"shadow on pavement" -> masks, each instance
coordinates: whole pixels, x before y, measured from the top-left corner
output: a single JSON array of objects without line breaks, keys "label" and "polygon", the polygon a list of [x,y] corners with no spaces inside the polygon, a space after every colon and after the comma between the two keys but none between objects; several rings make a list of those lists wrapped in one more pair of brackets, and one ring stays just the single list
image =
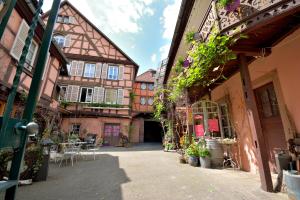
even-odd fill
[{"label": "shadow on pavement", "polygon": [[86,160],[79,161],[72,166],[58,167],[58,164],[51,164],[48,180],[43,182],[37,182],[30,186],[25,186],[19,187],[17,198],[19,200],[80,200],[78,199],[93,200],[95,199],[100,200],[123,200],[122,196],[121,185],[130,181],[123,169],[119,167],[119,159],[117,156],[113,156],[106,154],[100,154],[95,161],[91,160],[85,161]]},{"label": "shadow on pavement", "polygon": [[139,144],[134,144],[130,147],[119,147],[105,146],[101,147],[99,151],[97,152],[118,152],[135,151],[158,151],[163,150],[162,144],[160,143],[143,143]]}]

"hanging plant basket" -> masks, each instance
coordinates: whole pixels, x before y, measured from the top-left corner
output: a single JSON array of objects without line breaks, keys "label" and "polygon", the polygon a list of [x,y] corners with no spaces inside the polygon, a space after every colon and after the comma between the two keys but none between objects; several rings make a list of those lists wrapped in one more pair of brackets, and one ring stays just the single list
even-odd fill
[{"label": "hanging plant basket", "polygon": [[237,10],[237,9],[240,5],[240,0],[233,0],[225,6],[225,10],[228,12],[233,12]]}]

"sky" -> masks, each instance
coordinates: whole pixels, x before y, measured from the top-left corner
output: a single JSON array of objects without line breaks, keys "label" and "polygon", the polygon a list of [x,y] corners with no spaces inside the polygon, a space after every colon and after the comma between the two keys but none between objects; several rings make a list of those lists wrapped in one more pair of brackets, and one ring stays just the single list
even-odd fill
[{"label": "sky", "polygon": [[[176,23],[181,2],[181,0],[69,0],[69,1],[120,48],[140,66],[138,74],[142,73],[149,69],[157,69],[161,60],[167,58]],[[52,4],[52,0],[45,0],[43,8],[44,12],[49,10]]]}]

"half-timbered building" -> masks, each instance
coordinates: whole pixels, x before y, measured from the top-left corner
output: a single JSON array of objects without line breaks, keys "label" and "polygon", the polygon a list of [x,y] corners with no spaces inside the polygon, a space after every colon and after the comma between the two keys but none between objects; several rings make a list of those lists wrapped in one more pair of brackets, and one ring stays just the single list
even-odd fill
[{"label": "half-timbered building", "polygon": [[131,138],[133,142],[161,142],[161,127],[159,122],[153,120],[153,112],[154,90],[154,86],[156,75],[156,71],[150,68],[149,70],[136,77],[134,85],[132,100],[133,102],[133,110],[132,114],[133,118],[133,123],[132,125],[134,130]]},{"label": "half-timbered building", "polygon": [[[28,34],[29,27],[36,9],[35,5],[24,0],[19,0],[16,4],[9,19],[0,43],[0,116],[3,115],[9,92],[11,89],[16,71],[17,65],[21,56],[23,48],[25,44],[25,40]],[[50,47],[45,69],[42,80],[40,96],[38,106],[38,108],[42,108],[53,112],[58,110],[58,99],[59,87],[57,87],[57,81],[59,74],[62,76],[67,76],[67,68],[66,70],[67,60],[63,53],[57,45],[53,41],[50,46]],[[24,107],[23,108],[31,84],[33,73],[35,69],[38,54],[44,30],[44,25],[41,20],[40,20],[35,31],[26,59],[23,71],[21,75],[12,117],[17,118],[21,117]],[[3,16],[2,14],[3,2],[0,2],[0,22]]]},{"label": "half-timbered building", "polygon": [[[61,98],[61,104],[68,110],[63,114],[62,128],[65,133],[75,133],[83,137],[87,134],[96,134],[99,138],[103,138],[106,144],[117,145],[121,134],[128,135],[131,123],[130,94],[132,91],[134,82],[138,68],[138,65],[130,58],[104,34],[71,4],[67,0],[61,3],[57,21],[55,27],[54,38],[63,51],[70,62],[68,66],[69,77],[60,77],[58,82],[64,94]],[[45,13],[44,20],[47,20],[48,13]]]}]

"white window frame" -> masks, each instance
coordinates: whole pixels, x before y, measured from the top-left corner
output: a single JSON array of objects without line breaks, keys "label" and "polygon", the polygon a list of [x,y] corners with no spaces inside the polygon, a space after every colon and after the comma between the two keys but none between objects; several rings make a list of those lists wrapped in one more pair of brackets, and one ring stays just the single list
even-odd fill
[{"label": "white window frame", "polygon": [[59,46],[62,48],[65,47],[66,37],[64,35],[58,34],[56,35],[54,35],[54,39],[58,45]]},{"label": "white window frame", "polygon": [[[146,97],[140,97],[140,104],[142,105],[146,105],[147,101]],[[144,104],[142,101],[142,98],[144,100]]]},{"label": "white window frame", "polygon": [[57,22],[62,23],[63,23],[63,18],[65,18],[61,15],[58,15],[57,18]]},{"label": "white window frame", "polygon": [[109,65],[107,76],[107,79],[112,80],[118,80],[118,79],[119,75],[118,77],[119,71],[119,67],[114,65]]},{"label": "white window frame", "polygon": [[[148,105],[152,106],[153,104],[153,99],[154,101],[153,97],[149,97],[147,101]],[[151,100],[151,104],[150,102]]]},{"label": "white window frame", "polygon": [[66,100],[67,86],[60,86],[60,88],[62,91],[64,87],[65,88],[64,92],[65,91],[63,98],[62,97],[59,93],[59,96],[58,100],[61,101],[66,101]]},{"label": "white window frame", "polygon": [[84,77],[89,78],[93,78],[95,77],[96,65],[95,63],[85,63],[84,71],[83,76]]},{"label": "white window frame", "polygon": [[[105,89],[105,103],[108,104],[117,104],[118,94],[118,90],[117,89],[113,89],[109,88],[110,89]],[[108,91],[114,91],[115,93],[115,100],[116,101],[112,102],[107,101],[107,95]]]},{"label": "white window frame", "polygon": [[70,17],[68,16],[63,16],[63,23],[68,24],[70,23]]},{"label": "white window frame", "polygon": [[[93,102],[93,91],[94,93],[93,88],[89,87],[81,87],[80,90],[80,95],[78,101],[81,103],[91,103]],[[84,102],[82,101],[81,100],[82,91],[83,89],[87,89],[86,93],[85,100]],[[92,92],[90,97],[88,97],[88,91],[91,90]],[[88,98],[90,98],[90,101],[87,101]]]},{"label": "white window frame", "polygon": [[151,91],[155,90],[154,89],[154,84],[153,83],[149,83],[148,85],[148,89]]},{"label": "white window frame", "polygon": [[147,88],[147,84],[145,83],[141,83],[141,88],[142,90],[146,90]]},{"label": "white window frame", "polygon": [[[71,133],[74,134],[78,134],[79,135],[80,134],[81,124],[77,124],[79,123],[75,124],[71,124],[71,126],[70,135]],[[73,130],[74,132],[74,126],[79,126],[78,133],[74,133]]]},{"label": "white window frame", "polygon": [[[25,60],[25,64],[24,67],[28,69],[29,71],[33,71],[32,70],[34,64],[38,49],[39,48],[38,43],[33,40],[32,41],[29,47],[27,55]],[[36,45],[35,46],[35,48],[33,52],[31,53],[33,54],[31,60],[27,60],[28,58],[29,52],[32,44]]]}]

